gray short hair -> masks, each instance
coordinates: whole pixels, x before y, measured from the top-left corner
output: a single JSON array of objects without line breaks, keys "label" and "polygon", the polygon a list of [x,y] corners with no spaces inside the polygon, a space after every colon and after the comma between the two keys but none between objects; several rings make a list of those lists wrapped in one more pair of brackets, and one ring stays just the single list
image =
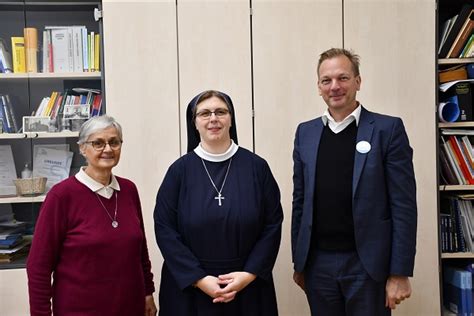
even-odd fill
[{"label": "gray short hair", "polygon": [[100,116],[96,116],[91,118],[84,123],[81,127],[79,134],[79,138],[77,143],[80,145],[85,143],[92,134],[99,132],[106,129],[110,127],[115,127],[118,133],[121,141],[123,139],[122,134],[122,130],[121,126],[113,117],[105,115]]}]

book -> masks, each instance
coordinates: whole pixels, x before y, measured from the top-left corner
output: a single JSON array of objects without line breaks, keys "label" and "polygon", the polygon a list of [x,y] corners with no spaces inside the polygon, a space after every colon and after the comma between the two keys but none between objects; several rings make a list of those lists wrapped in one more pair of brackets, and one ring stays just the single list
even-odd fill
[{"label": "book", "polygon": [[18,120],[18,117],[16,116],[16,112],[13,105],[11,100],[10,95],[6,94],[6,95],[1,96],[4,104],[6,104],[6,106],[8,114],[7,114],[11,121],[12,127],[12,132],[15,133],[19,132],[20,128]]},{"label": "book", "polygon": [[474,183],[474,178],[472,177],[465,160],[463,156],[457,140],[456,136],[449,136],[448,140],[448,144],[452,147],[454,153],[458,161],[458,163],[460,167],[465,179],[466,179],[468,184],[473,185]]},{"label": "book", "polygon": [[6,100],[3,95],[0,96],[1,102],[3,115],[4,121],[4,126],[3,124],[4,130],[8,133],[12,133],[14,132],[13,127],[12,119],[9,112],[7,107]]},{"label": "book", "polygon": [[100,71],[100,36],[99,34],[95,34],[94,49],[94,70],[96,71]]},{"label": "book", "polygon": [[461,29],[466,21],[469,17],[472,10],[472,4],[465,4],[462,8],[451,28],[441,49],[439,55],[440,58],[446,58]]},{"label": "book", "polygon": [[447,141],[445,141],[444,137],[441,137],[442,142],[443,146],[442,149],[444,149],[446,156],[450,164],[451,168],[454,172],[458,181],[459,184],[467,184],[467,182],[464,177],[462,173],[455,157],[455,155],[453,151]]},{"label": "book", "polygon": [[12,60],[10,52],[7,50],[7,46],[4,40],[0,38],[0,62],[2,65],[3,70],[1,71],[4,73],[12,73],[13,71]]},{"label": "book", "polygon": [[95,32],[91,32],[90,35],[90,44],[89,67],[89,71],[93,72],[94,71],[95,71]]},{"label": "book", "polygon": [[472,9],[469,15],[466,19],[450,49],[447,56],[449,58],[455,58],[459,57],[462,50],[469,39],[474,29],[474,9]]},{"label": "book", "polygon": [[14,73],[25,73],[26,71],[25,49],[24,44],[24,38],[22,37],[11,37],[12,49],[13,67]]},{"label": "book", "polygon": [[53,65],[54,72],[70,72],[73,70],[72,51],[70,54],[70,41],[72,41],[70,33],[67,28],[56,28],[51,30],[51,34]]},{"label": "book", "polygon": [[37,60],[38,44],[38,36],[37,29],[29,27],[24,29],[24,40],[25,54],[26,68],[26,72],[33,73],[38,72]]},{"label": "book", "polygon": [[445,152],[443,147],[443,149],[439,151],[440,157],[441,175],[444,180],[444,184],[449,185],[455,185],[460,184],[456,177],[455,173],[451,167]]},{"label": "book", "polygon": [[91,117],[97,116],[100,115],[102,102],[102,95],[98,94],[99,95],[95,95],[93,101],[92,106]]},{"label": "book", "polygon": [[474,38],[474,32],[470,37],[462,51],[460,55],[460,58],[464,58],[468,57],[467,55],[470,49],[473,44]]},{"label": "book", "polygon": [[458,268],[449,266],[445,266],[443,270],[443,289],[444,303],[446,308],[459,315],[463,315],[467,316],[472,314],[472,274],[468,271]]},{"label": "book", "polygon": [[73,48],[73,64],[74,72],[83,72],[83,60],[82,53],[83,55],[82,42],[83,44],[82,37],[82,31],[83,27],[81,26],[71,26],[73,41],[72,50]]},{"label": "book", "polygon": [[89,45],[88,42],[88,37],[87,28],[84,26],[82,29],[82,42],[83,40],[82,46],[83,50],[82,54],[83,60],[83,72],[87,72],[89,69],[89,62],[88,49]]}]

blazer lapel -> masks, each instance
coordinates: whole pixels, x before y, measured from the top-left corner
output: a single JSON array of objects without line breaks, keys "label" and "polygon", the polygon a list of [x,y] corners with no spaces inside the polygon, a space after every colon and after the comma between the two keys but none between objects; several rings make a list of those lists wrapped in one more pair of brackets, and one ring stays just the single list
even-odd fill
[{"label": "blazer lapel", "polygon": [[317,159],[317,154],[319,146],[323,128],[324,128],[321,118],[316,120],[315,124],[314,135],[313,132],[307,140],[306,138],[306,145],[305,143],[306,152],[305,154],[307,158],[308,164],[307,164],[309,179],[309,189],[312,195],[314,193],[315,175],[316,171]]},{"label": "blazer lapel", "polygon": [[[360,117],[357,135],[356,146],[360,141],[365,141],[371,144],[372,135],[374,126],[373,125],[374,120],[370,112],[363,107],[362,108],[361,115]],[[353,175],[353,183],[352,196],[354,197],[366,160],[368,153],[361,153],[356,150],[355,153],[355,157]]]}]

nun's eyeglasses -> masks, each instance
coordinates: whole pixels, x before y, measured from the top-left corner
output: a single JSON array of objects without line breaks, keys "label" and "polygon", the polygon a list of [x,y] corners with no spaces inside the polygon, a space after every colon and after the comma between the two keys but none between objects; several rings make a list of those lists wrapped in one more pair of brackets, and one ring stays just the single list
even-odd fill
[{"label": "nun's eyeglasses", "polygon": [[207,110],[203,110],[197,113],[196,112],[196,117],[200,118],[201,119],[208,119],[210,118],[212,114],[214,114],[219,118],[223,117],[229,114],[229,110],[224,108],[218,108],[213,111]]},{"label": "nun's eyeglasses", "polygon": [[99,140],[95,140],[86,142],[84,143],[89,144],[97,151],[103,151],[108,143],[109,147],[113,150],[117,150],[120,149],[122,145],[122,141],[118,139],[112,139],[107,142],[101,139],[97,139]]}]

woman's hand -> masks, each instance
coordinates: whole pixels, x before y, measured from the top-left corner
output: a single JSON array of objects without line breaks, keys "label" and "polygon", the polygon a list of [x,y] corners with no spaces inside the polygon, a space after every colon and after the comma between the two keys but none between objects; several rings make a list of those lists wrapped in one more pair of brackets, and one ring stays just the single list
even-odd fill
[{"label": "woman's hand", "polygon": [[216,298],[217,296],[216,291],[220,290],[220,286],[218,282],[218,278],[209,275],[199,280],[195,283],[195,286],[212,298]]},{"label": "woman's hand", "polygon": [[240,271],[238,272],[234,272],[223,275],[219,275],[218,280],[218,284],[225,287],[219,288],[216,292],[216,296],[213,301],[215,303],[226,303],[232,301],[235,297],[237,293],[246,287],[246,286],[256,279],[256,275],[246,272]]},{"label": "woman's hand", "polygon": [[149,295],[145,297],[145,316],[155,316],[157,313],[157,309],[155,305],[154,300],[152,295]]}]

